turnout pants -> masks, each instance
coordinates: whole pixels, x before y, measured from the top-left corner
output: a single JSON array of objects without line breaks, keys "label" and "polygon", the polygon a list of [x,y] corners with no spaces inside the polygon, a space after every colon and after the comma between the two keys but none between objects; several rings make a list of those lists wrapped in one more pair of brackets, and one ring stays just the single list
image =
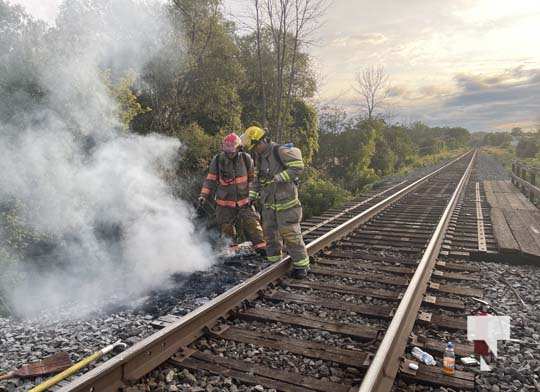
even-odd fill
[{"label": "turnout pants", "polygon": [[264,233],[267,245],[267,258],[269,262],[278,262],[282,257],[282,249],[284,244],[286,252],[291,256],[294,267],[304,269],[309,267],[309,259],[301,232],[300,224],[302,217],[302,207],[300,205],[281,211],[276,211],[273,209],[265,207],[262,212],[262,216]]},{"label": "turnout pants", "polygon": [[221,231],[222,235],[230,238],[234,241],[236,237],[236,232],[235,223],[239,222],[248,240],[251,241],[255,249],[263,249],[267,246],[264,240],[263,232],[258,215],[251,206],[246,206],[235,208],[217,206],[216,213],[216,219]]}]

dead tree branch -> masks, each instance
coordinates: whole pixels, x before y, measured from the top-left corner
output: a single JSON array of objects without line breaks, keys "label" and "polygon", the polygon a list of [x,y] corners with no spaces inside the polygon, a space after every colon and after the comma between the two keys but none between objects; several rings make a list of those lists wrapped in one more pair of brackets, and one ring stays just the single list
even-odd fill
[{"label": "dead tree branch", "polygon": [[384,101],[387,97],[388,85],[388,75],[386,74],[383,66],[370,66],[357,74],[356,79],[356,84],[353,88],[361,97],[363,107],[366,112],[368,119],[372,119],[376,110],[380,109]]}]

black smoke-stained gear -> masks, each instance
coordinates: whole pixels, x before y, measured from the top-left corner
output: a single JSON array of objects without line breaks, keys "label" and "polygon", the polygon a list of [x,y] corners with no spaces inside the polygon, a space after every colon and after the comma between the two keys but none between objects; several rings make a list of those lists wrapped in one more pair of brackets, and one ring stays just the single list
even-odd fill
[{"label": "black smoke-stained gear", "polygon": [[216,209],[216,219],[220,227],[222,235],[232,239],[236,238],[236,231],[235,224],[239,223],[247,237],[248,240],[251,241],[256,250],[266,248],[266,243],[263,236],[263,231],[260,224],[258,215],[252,206],[245,206],[236,208],[222,207],[218,206]]},{"label": "black smoke-stained gear", "polygon": [[264,249],[266,245],[264,238],[259,216],[250,205],[249,194],[250,185],[255,177],[253,160],[247,153],[241,152],[237,153],[234,158],[230,158],[223,152],[214,157],[210,165],[208,174],[201,190],[201,197],[206,198],[214,196],[217,205],[216,212],[216,219],[222,234],[234,240],[236,236],[235,222],[240,222],[248,239],[256,249]]}]

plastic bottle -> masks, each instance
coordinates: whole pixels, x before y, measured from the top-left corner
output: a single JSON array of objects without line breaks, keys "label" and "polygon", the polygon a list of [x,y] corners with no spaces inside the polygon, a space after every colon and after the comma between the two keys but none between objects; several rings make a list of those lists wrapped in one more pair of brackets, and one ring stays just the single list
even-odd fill
[{"label": "plastic bottle", "polygon": [[443,363],[442,372],[447,375],[453,375],[455,371],[455,358],[454,347],[452,342],[448,342],[447,345],[443,358]]},{"label": "plastic bottle", "polygon": [[419,348],[415,346],[413,348],[411,352],[414,357],[425,364],[431,366],[436,365],[436,362],[432,356]]}]

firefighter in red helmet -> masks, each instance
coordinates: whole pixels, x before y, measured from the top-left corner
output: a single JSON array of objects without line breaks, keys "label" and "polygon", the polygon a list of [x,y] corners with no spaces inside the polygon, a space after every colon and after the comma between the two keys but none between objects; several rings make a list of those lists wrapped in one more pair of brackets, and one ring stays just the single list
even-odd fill
[{"label": "firefighter in red helmet", "polygon": [[222,152],[214,156],[210,164],[209,172],[203,184],[199,198],[199,205],[204,204],[210,197],[214,197],[217,206],[216,213],[217,222],[223,236],[234,240],[236,236],[235,221],[241,221],[245,234],[258,253],[264,256],[266,245],[258,215],[250,202],[249,194],[250,186],[255,177],[254,163],[250,155],[240,150],[242,143],[238,135],[232,133],[223,138]]}]

